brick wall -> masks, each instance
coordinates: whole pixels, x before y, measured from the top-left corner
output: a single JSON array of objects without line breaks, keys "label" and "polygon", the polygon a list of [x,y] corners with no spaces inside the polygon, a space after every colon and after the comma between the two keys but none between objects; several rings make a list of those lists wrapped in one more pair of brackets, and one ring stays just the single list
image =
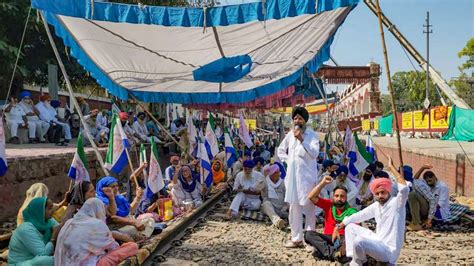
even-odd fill
[{"label": "brick wall", "polygon": [[[449,187],[451,193],[458,193],[467,196],[474,196],[474,167],[470,165],[468,160],[463,154],[458,154],[455,159],[441,158],[407,151],[403,151],[402,154],[405,165],[410,165],[413,169],[414,175],[422,165],[427,164],[434,165],[432,170],[440,180],[444,181]],[[379,160],[386,164],[388,161],[388,156],[391,156],[394,161],[395,165],[399,165],[399,157],[397,148],[385,147],[379,145],[377,148],[377,155]]]},{"label": "brick wall", "polygon": [[[40,182],[46,184],[49,190],[49,197],[56,203],[61,201],[70,184],[70,178],[66,176],[75,153],[69,153],[50,155],[44,155],[32,157],[12,158],[8,160],[9,169],[4,177],[0,178],[0,223],[12,217],[16,217],[19,208],[23,202],[26,196],[26,192],[32,184]],[[102,172],[93,150],[86,153],[91,181],[95,184],[97,179],[101,177]],[[162,172],[169,161],[169,157],[160,153]],[[137,167],[137,156],[133,150],[130,154],[135,167]],[[103,158],[105,158],[105,150],[102,151]]]}]

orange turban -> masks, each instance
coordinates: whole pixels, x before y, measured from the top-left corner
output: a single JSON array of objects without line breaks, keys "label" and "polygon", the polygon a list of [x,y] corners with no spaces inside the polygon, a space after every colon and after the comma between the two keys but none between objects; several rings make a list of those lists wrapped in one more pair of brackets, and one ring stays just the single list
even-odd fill
[{"label": "orange turban", "polygon": [[49,95],[41,95],[39,99],[43,102],[51,99]]},{"label": "orange turban", "polygon": [[[216,159],[212,164],[211,171],[212,169],[213,181],[214,185],[216,185],[223,181],[225,178],[225,174],[222,169],[223,169],[223,164],[220,160]],[[217,171],[214,169],[214,167],[218,162],[219,166],[219,167]]]},{"label": "orange turban", "polygon": [[392,183],[390,179],[386,178],[375,178],[370,184],[370,189],[373,194],[377,188],[381,187],[386,191],[390,193],[392,190]]}]

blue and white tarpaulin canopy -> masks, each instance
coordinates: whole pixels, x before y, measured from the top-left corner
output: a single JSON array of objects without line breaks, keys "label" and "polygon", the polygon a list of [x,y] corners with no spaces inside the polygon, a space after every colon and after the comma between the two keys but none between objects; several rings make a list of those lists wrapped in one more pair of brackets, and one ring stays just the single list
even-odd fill
[{"label": "blue and white tarpaulin canopy", "polygon": [[[55,29],[56,33],[71,50],[72,54],[87,71],[109,92],[122,99],[128,99],[130,91],[139,100],[147,102],[200,103],[241,103],[274,93],[291,85],[301,76],[305,67],[314,73],[323,62],[329,60],[329,49],[335,33],[358,0],[273,0],[229,6],[208,8],[163,7],[97,2],[90,0],[32,0],[33,7],[42,11],[46,19]],[[217,43],[221,45],[223,56]]]}]

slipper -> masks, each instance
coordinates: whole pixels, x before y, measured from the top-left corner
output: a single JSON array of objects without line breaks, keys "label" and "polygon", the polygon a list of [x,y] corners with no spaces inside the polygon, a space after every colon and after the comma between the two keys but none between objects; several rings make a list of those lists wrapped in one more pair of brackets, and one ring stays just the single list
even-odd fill
[{"label": "slipper", "polygon": [[434,239],[435,237],[428,232],[426,231],[416,231],[415,233],[420,236],[423,237],[429,238],[430,239]]}]

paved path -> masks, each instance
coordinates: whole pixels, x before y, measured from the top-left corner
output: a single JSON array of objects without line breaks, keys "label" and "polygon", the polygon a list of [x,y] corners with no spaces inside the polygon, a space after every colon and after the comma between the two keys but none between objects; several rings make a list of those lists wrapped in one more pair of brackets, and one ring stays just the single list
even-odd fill
[{"label": "paved path", "polygon": [[[443,141],[438,139],[415,139],[401,138],[402,148],[403,150],[425,155],[449,159],[454,160],[456,159],[456,154],[464,154],[464,151],[468,156],[474,164],[474,142]],[[397,141],[395,137],[373,137],[373,140],[377,146],[378,145],[386,147],[397,148]],[[366,139],[366,136],[362,136],[361,139]]]},{"label": "paved path", "polygon": [[[13,144],[7,144],[6,149],[6,153],[7,159],[13,159],[33,157],[47,157],[53,155],[72,153],[76,151],[75,139],[66,147],[60,146],[50,143],[26,144],[21,144],[17,145]],[[91,147],[86,147],[85,150],[86,153],[94,151]],[[106,148],[100,148],[100,150],[106,150]]]}]

